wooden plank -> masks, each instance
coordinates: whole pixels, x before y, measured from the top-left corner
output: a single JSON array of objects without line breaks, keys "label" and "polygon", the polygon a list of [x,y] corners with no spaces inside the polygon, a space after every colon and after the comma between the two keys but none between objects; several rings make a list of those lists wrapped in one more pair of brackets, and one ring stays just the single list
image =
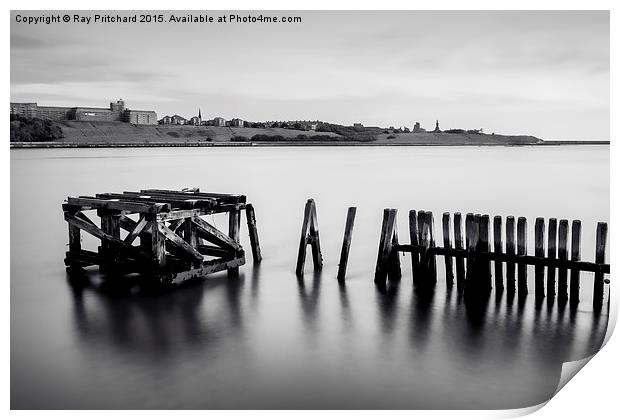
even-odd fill
[{"label": "wooden plank", "polygon": [[[495,216],[493,220],[493,238],[494,242],[493,251],[497,254],[503,254],[502,231],[502,216]],[[503,264],[498,261],[494,261],[494,268],[495,286],[496,290],[501,290],[504,288],[503,281]]]},{"label": "wooden plank", "polygon": [[[527,255],[527,221],[525,217],[519,217],[517,220],[517,255]],[[518,292],[520,296],[528,295],[527,274],[527,267],[525,263],[519,263],[517,266],[517,270]]]},{"label": "wooden plank", "polygon": [[82,210],[93,209],[112,210],[127,211],[133,213],[156,213],[170,211],[170,205],[165,203],[148,204],[124,200],[107,200],[84,196],[79,197],[67,197],[67,203],[71,205],[81,206]]},{"label": "wooden plank", "polygon": [[234,241],[201,218],[197,216],[192,217],[192,222],[196,224],[197,228],[197,234],[203,237],[214,244],[226,249],[236,252],[242,251],[242,247],[239,243]]},{"label": "wooden plank", "polygon": [[374,283],[384,287],[388,271],[389,259],[392,249],[392,242],[394,230],[394,224],[396,213],[394,209],[384,209],[383,218],[377,261],[375,272]]},{"label": "wooden plank", "polygon": [[[443,246],[448,249],[452,248],[451,239],[451,220],[450,213],[444,212],[442,216],[443,238]],[[452,287],[454,282],[453,280],[454,278],[452,259],[452,255],[445,255],[444,258],[446,277],[446,287]]]},{"label": "wooden plank", "polygon": [[[512,256],[516,255],[515,234],[515,220],[514,216],[508,216],[506,219],[506,253],[508,256]],[[515,265],[513,262],[506,262],[506,287],[509,293],[513,293],[516,288]]]},{"label": "wooden plank", "polygon": [[254,208],[252,204],[246,204],[246,218],[247,222],[252,254],[254,263],[257,264],[262,261],[262,255],[259,240],[256,223],[256,219],[255,212]]},{"label": "wooden plank", "polygon": [[[235,243],[239,243],[240,231],[240,210],[234,210],[229,212],[229,236]],[[232,267],[228,269],[228,274],[238,274],[239,270],[238,267]]]},{"label": "wooden plank", "polygon": [[300,240],[296,268],[296,274],[302,277],[305,263],[309,232],[309,227],[311,220],[312,206],[314,205],[314,201],[312,199],[308,199],[305,205],[304,212],[304,216],[302,224]]},{"label": "wooden plank", "polygon": [[[463,249],[462,226],[462,220],[461,213],[458,212],[454,214],[454,226],[455,248],[458,249]],[[464,286],[465,276],[465,271],[464,258],[456,256],[455,260],[456,264],[457,290],[462,290]]]},{"label": "wooden plank", "polygon": [[[535,256],[540,257],[544,257],[545,253],[545,245],[544,241],[545,233],[545,219],[538,217],[535,221]],[[535,296],[540,298],[544,296],[544,267],[540,266],[536,266],[534,272],[535,270]]]},{"label": "wooden plank", "polygon": [[[134,241],[142,232],[145,229],[149,222],[148,223],[143,215],[136,224],[134,228],[132,230],[127,236],[124,241],[126,244],[131,245]],[[119,226],[120,228],[120,223]]]},{"label": "wooden plank", "polygon": [[174,210],[167,212],[158,213],[156,218],[160,221],[167,221],[174,220],[185,219],[189,217],[197,217],[213,213],[212,211],[205,211],[201,209],[193,209],[191,210]]},{"label": "wooden plank", "polygon": [[162,223],[158,223],[157,226],[161,234],[168,240],[174,243],[177,247],[181,249],[191,258],[197,261],[203,261],[203,256],[198,251],[179,236]]},{"label": "wooden plank", "polygon": [[123,193],[104,193],[96,194],[96,198],[107,200],[116,200],[136,202],[148,204],[166,203],[169,204],[171,209],[190,209],[201,208],[210,209],[217,205],[216,200],[203,198],[193,198],[156,195],[149,195],[145,193],[133,192],[125,192]]},{"label": "wooden plank", "polygon": [[199,244],[195,247],[200,254],[204,255],[220,257],[230,257],[236,255],[230,251],[216,246],[208,245],[203,245]]},{"label": "wooden plank", "polygon": [[202,278],[210,274],[217,272],[222,271],[241,266],[241,265],[245,264],[245,256],[241,256],[233,259],[222,259],[205,262],[198,268],[169,275],[171,276],[163,281],[173,284],[180,284],[190,280]]},{"label": "wooden plank", "polygon": [[492,289],[491,268],[491,260],[480,255],[480,252],[486,253],[490,253],[490,220],[489,215],[480,215],[479,228],[479,242],[478,257],[480,264],[481,271],[480,272],[481,282],[480,286],[486,291]]},{"label": "wooden plank", "polygon": [[[595,258],[595,263],[604,264],[606,257],[606,250],[608,227],[607,223],[599,222],[596,229]],[[596,273],[594,278],[593,299],[596,310],[599,307],[603,300],[604,290],[604,275],[601,273]]]},{"label": "wooden plank", "polygon": [[347,213],[343,238],[339,263],[338,268],[337,278],[340,282],[344,282],[346,276],[346,272],[352,236],[352,234],[356,213],[356,207],[349,207]]},{"label": "wooden plank", "polygon": [[141,189],[140,193],[156,194],[169,195],[177,195],[193,197],[210,198],[221,200],[226,200],[233,201],[239,203],[245,203],[246,199],[246,195],[234,194],[218,193],[210,192],[188,191],[183,191],[160,189]]},{"label": "wooden plank", "polygon": [[[581,243],[581,220],[573,220],[571,228],[571,261],[580,261]],[[570,300],[571,306],[575,306],[579,301],[580,275],[580,271],[576,269],[571,269],[570,282]]]},{"label": "wooden plank", "polygon": [[[558,238],[558,259],[562,261],[568,261],[568,220],[563,219],[559,221]],[[565,301],[568,297],[568,293],[567,268],[558,268],[558,298]]]},{"label": "wooden plank", "polygon": [[[549,221],[548,231],[547,246],[547,257],[551,259],[557,258],[557,218],[550,218]],[[555,281],[555,276],[556,268],[553,266],[548,266],[547,271],[547,282],[546,286],[547,290],[547,297],[552,297],[556,295],[555,290],[556,286]]]}]

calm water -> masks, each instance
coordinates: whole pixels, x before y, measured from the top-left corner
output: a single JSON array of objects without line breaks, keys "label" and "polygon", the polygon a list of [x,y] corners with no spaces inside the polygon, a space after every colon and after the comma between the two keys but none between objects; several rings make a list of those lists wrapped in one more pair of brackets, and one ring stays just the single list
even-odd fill
[{"label": "calm water", "polygon": [[[533,293],[524,301],[511,301],[504,295],[492,296],[486,308],[474,310],[455,293],[447,293],[443,281],[443,259],[438,259],[439,282],[433,296],[424,299],[412,286],[408,257],[402,258],[403,280],[384,294],[372,284],[383,207],[398,208],[401,237],[406,237],[406,214],[409,209],[432,210],[436,216],[445,210],[529,217],[581,218],[584,261],[593,259],[595,222],[609,220],[609,146],[533,148],[334,148],[119,149],[99,150],[11,150],[11,408],[517,408],[537,404],[549,398],[555,390],[563,362],[589,356],[601,346],[607,323],[607,312],[595,317],[590,307],[591,277],[582,273],[582,302],[576,312],[553,305],[535,306]],[[60,205],[66,196],[149,188],[178,188],[194,186],[204,191],[243,193],[255,205],[264,260],[259,269],[249,263],[242,267],[238,279],[216,274],[202,283],[161,296],[120,296],[95,287],[79,288],[68,284],[63,263],[67,232]],[[325,266],[321,274],[315,275],[308,260],[304,281],[297,281],[294,270],[304,203],[309,196],[316,199]],[[358,206],[346,287],[340,287],[335,278],[347,206]],[[98,244],[84,233],[84,243],[92,249]],[[242,243],[249,250],[247,231],[242,226]],[[213,222],[224,228],[226,220],[216,217]]]}]

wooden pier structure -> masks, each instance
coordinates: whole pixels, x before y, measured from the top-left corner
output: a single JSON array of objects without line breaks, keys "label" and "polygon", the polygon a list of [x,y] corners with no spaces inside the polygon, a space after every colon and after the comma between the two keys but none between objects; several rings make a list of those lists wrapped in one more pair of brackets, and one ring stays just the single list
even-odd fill
[{"label": "wooden pier structure", "polygon": [[[190,279],[201,278],[209,274],[225,270],[234,274],[245,261],[245,253],[239,241],[241,212],[245,210],[254,263],[258,263],[262,260],[253,205],[246,203],[245,195],[203,193],[196,189],[177,191],[173,190],[145,189],[137,192],[105,193],[90,196],[68,197],[62,207],[69,230],[69,248],[64,262],[68,270],[80,270],[85,267],[97,265],[101,271],[112,275],[141,274],[152,284],[179,284]],[[228,233],[222,232],[202,217],[220,213],[228,213]],[[82,249],[81,231],[100,239],[101,245],[96,252]],[[95,224],[84,212],[94,209],[100,220],[100,225]],[[121,236],[122,231],[128,232]]]},{"label": "wooden pier structure", "polygon": [[[443,246],[435,246],[434,221],[432,212],[410,210],[409,215],[410,244],[399,244],[396,223],[397,209],[385,209],[384,214],[375,273],[375,283],[384,286],[387,278],[397,280],[401,277],[399,252],[411,253],[412,269],[414,283],[424,286],[434,285],[437,280],[436,261],[437,256],[444,258],[447,288],[453,287],[455,277],[457,288],[469,295],[489,292],[493,287],[523,296],[528,295],[527,266],[534,265],[534,291],[536,298],[556,298],[564,301],[569,300],[572,306],[579,302],[580,272],[594,272],[593,297],[594,308],[600,308],[603,300],[605,275],[610,273],[610,265],[605,263],[608,225],[603,222],[597,223],[595,257],[594,262],[581,261],[581,221],[536,218],[534,225],[534,255],[529,255],[527,249],[527,220],[523,217],[507,217],[496,216],[491,220],[489,215],[468,213],[465,217],[465,241],[463,241],[463,221],[461,213],[442,213]],[[569,247],[569,224],[570,228],[570,252]],[[491,271],[491,261],[495,263]],[[504,277],[504,263],[506,268]]]}]

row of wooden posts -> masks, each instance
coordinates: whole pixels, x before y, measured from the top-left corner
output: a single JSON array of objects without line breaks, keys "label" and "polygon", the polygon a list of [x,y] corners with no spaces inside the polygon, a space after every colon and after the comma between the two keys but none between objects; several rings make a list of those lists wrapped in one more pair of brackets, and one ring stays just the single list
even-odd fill
[{"label": "row of wooden posts", "polygon": [[[397,209],[384,209],[374,282],[384,286],[387,279],[396,280],[401,279],[400,252],[410,253],[414,282],[421,286],[435,285],[437,279],[436,256],[444,256],[446,286],[453,287],[455,277],[457,288],[471,294],[489,292],[493,287],[523,296],[528,294],[527,265],[534,265],[535,296],[553,298],[557,295],[562,300],[570,299],[571,304],[579,303],[580,271],[594,272],[593,301],[598,306],[603,300],[605,277],[610,271],[610,265],[605,263],[608,227],[607,223],[599,222],[596,229],[595,262],[589,262],[581,260],[581,220],[552,219],[536,218],[534,226],[534,255],[528,255],[527,244],[527,221],[525,217],[493,217],[492,222],[489,215],[469,213],[465,214],[465,235],[463,235],[463,218],[460,212],[452,214],[446,212],[442,214],[443,247],[436,246],[434,231],[434,218],[432,212],[410,210],[409,215],[409,244],[400,244],[396,221]],[[315,269],[321,269],[322,263],[315,200],[309,199],[306,204],[296,271],[298,275],[302,276],[307,246],[311,245]],[[355,206],[348,209],[337,279],[344,282],[356,211]],[[491,260],[495,264],[492,271]]]}]

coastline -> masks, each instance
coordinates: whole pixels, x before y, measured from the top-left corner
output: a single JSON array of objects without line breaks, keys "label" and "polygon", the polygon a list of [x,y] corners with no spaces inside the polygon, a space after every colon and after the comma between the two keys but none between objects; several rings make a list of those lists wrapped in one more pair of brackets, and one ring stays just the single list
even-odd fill
[{"label": "coastline", "polygon": [[280,147],[343,146],[406,147],[491,147],[522,147],[533,146],[537,147],[562,146],[603,145],[610,145],[610,141],[546,141],[528,144],[518,143],[487,143],[483,142],[475,144],[469,143],[440,143],[382,142],[348,142],[344,141],[334,142],[302,142],[298,141],[284,142],[142,142],[120,143],[99,143],[53,142],[10,142],[10,149],[32,149],[65,148],[130,148],[153,147]]}]

